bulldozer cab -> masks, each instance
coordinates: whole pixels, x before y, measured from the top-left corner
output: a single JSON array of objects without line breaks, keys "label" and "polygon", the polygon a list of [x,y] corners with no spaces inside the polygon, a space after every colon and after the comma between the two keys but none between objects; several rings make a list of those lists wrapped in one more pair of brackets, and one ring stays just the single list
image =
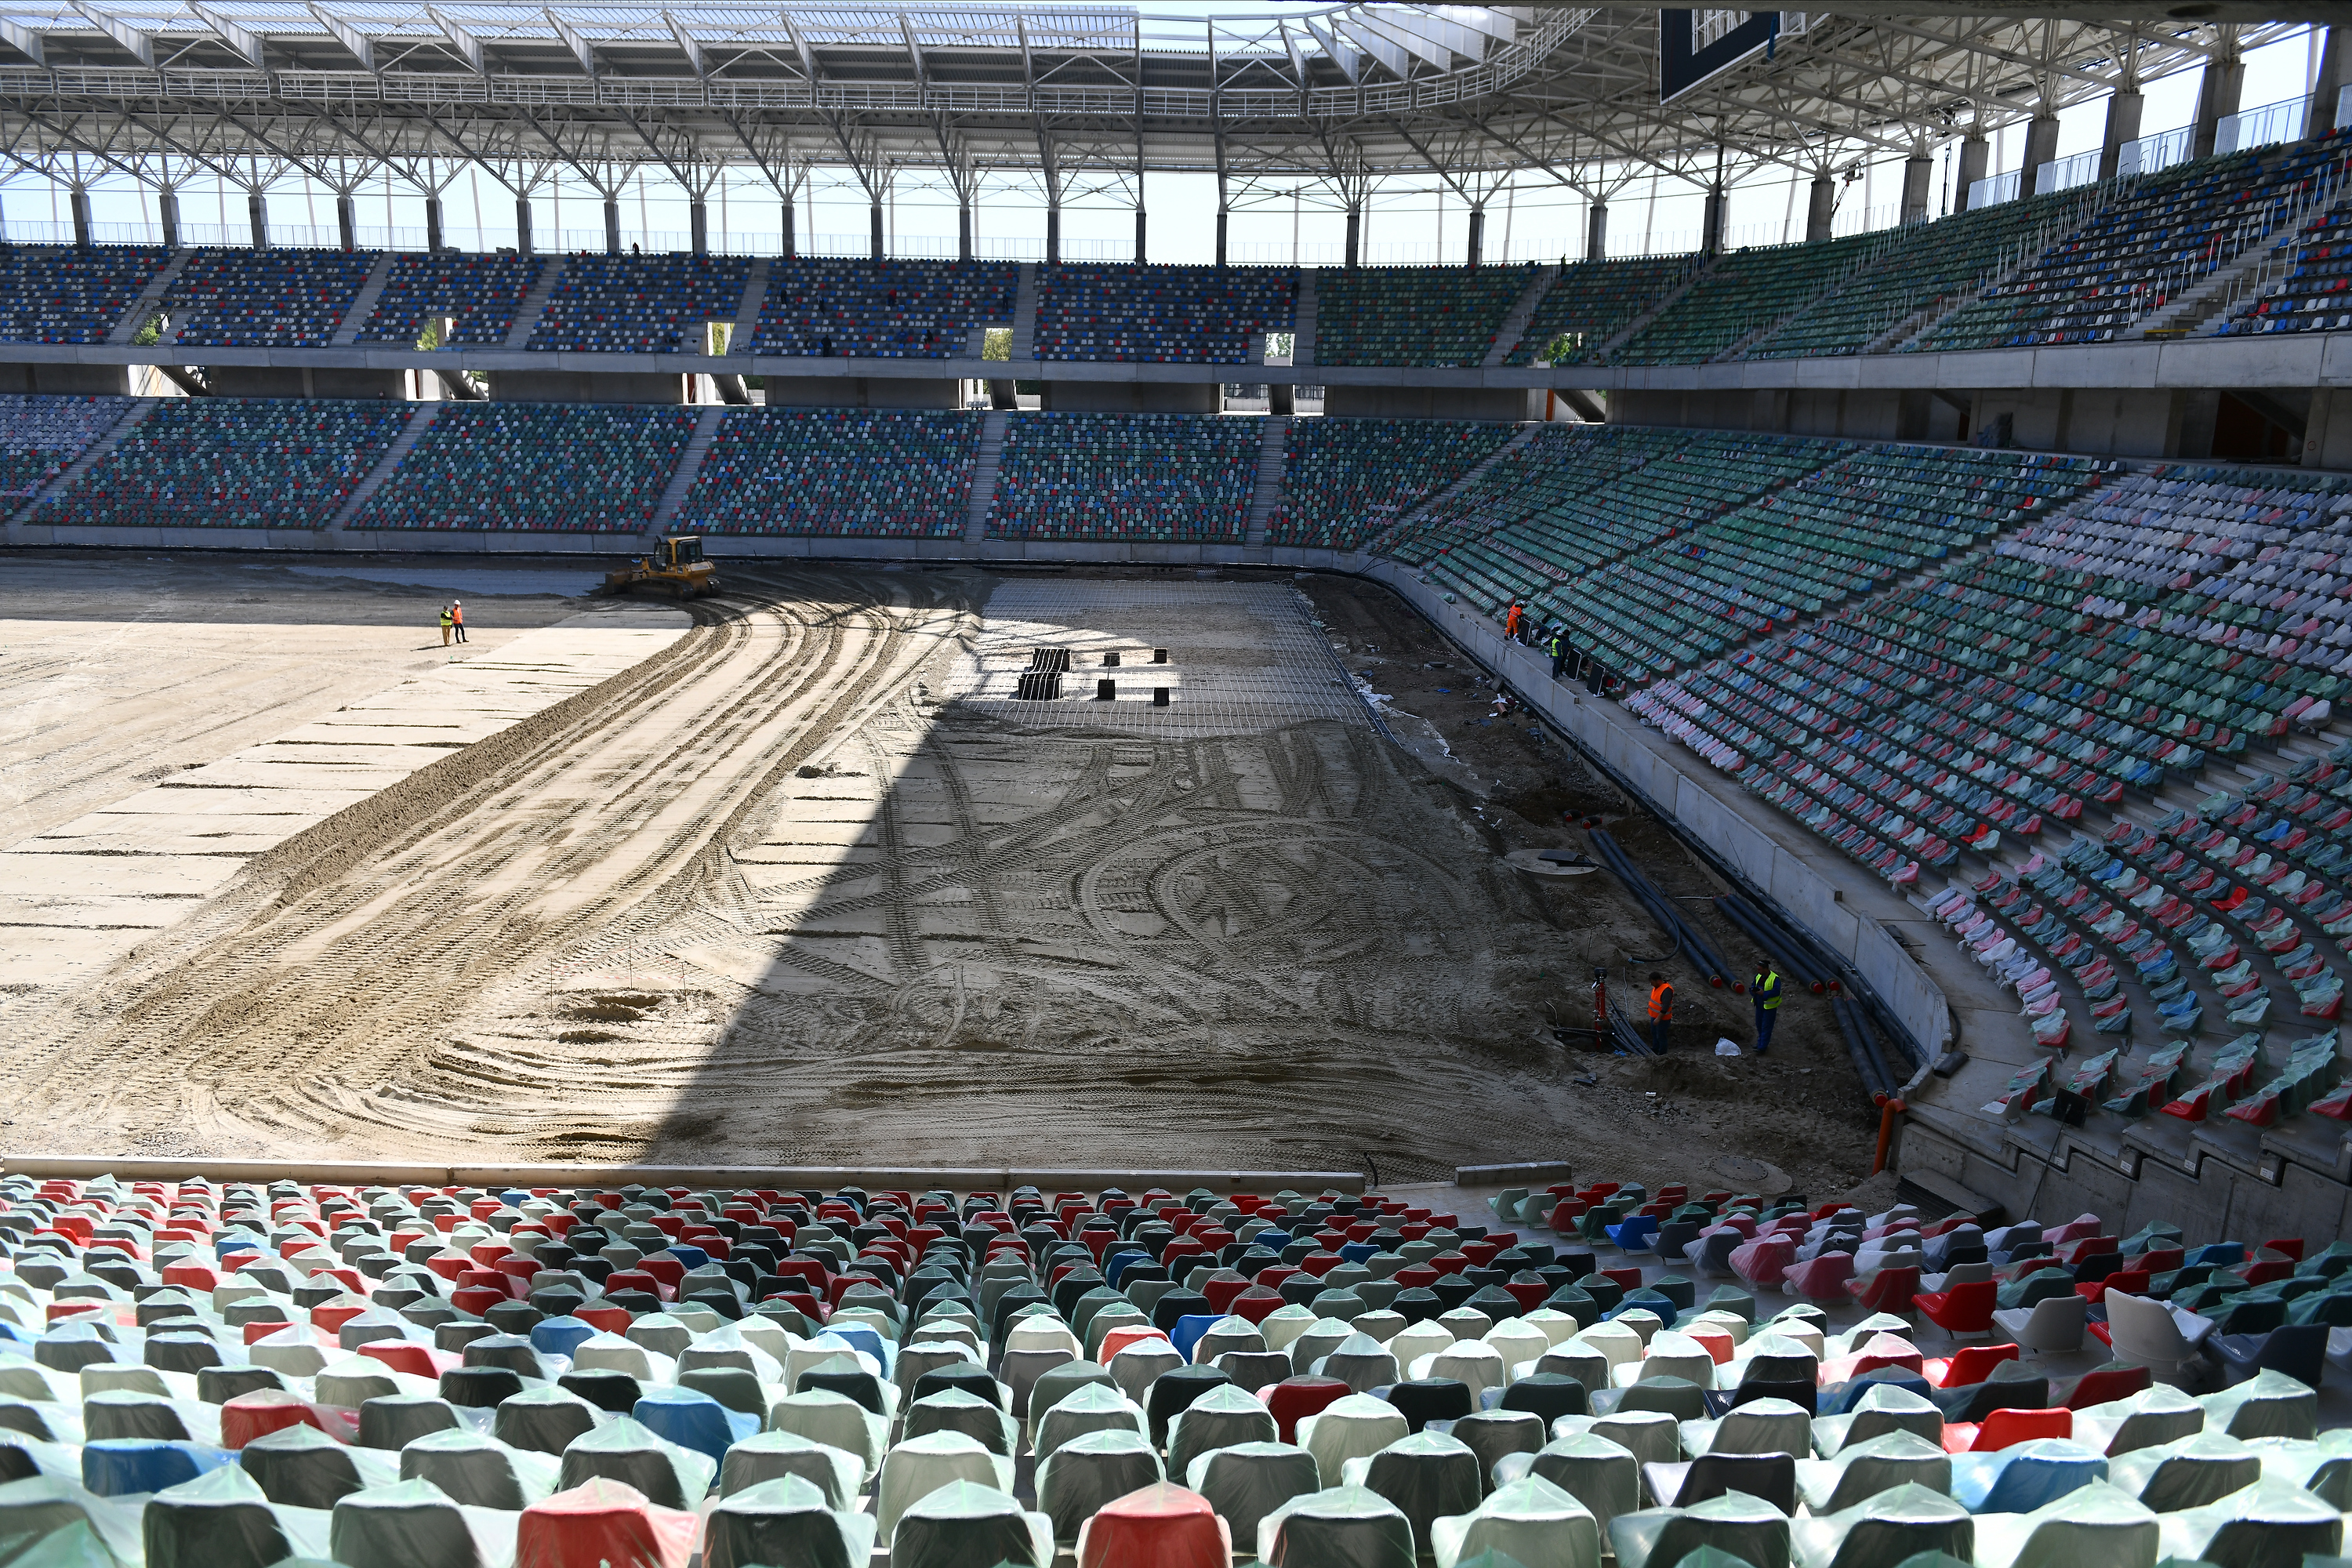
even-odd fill
[{"label": "bulldozer cab", "polygon": [[657,564],[672,569],[681,568],[705,560],[699,536],[667,537],[659,542],[656,558]]}]

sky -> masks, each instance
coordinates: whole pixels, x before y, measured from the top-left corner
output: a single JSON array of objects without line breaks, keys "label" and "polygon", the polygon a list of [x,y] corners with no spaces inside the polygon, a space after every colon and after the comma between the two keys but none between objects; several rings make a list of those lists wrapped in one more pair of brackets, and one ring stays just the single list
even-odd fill
[{"label": "sky", "polygon": [[[1373,195],[1364,225],[1362,258],[1368,265],[1460,263],[1467,242],[1465,207],[1432,175],[1390,181]],[[1344,217],[1323,191],[1306,182],[1233,212],[1229,259],[1240,264],[1337,265],[1343,258]],[[1485,251],[1488,260],[1573,259],[1582,255],[1585,201],[1539,171],[1529,171],[1489,201]],[[1697,247],[1704,197],[1695,186],[1666,179],[1637,179],[1615,196],[1610,222],[1611,253],[1688,251]],[[1214,176],[1156,173],[1147,176],[1148,260],[1199,264],[1214,259]],[[1775,170],[1751,175],[1732,189],[1727,244],[1767,244],[1803,238],[1806,176]],[[868,225],[866,198],[844,170],[819,170],[797,216],[801,249],[865,255]],[[1034,184],[1011,179],[985,185],[975,214],[979,254],[1028,259],[1043,256],[1044,197]],[[902,178],[885,216],[893,255],[954,256],[957,212],[951,193],[916,175]],[[772,252],[782,226],[776,195],[762,183],[739,174],[723,182],[709,206],[715,247]],[[514,243],[512,198],[478,171],[460,177],[444,196],[445,238],[464,250]],[[643,181],[622,200],[623,239],[651,250],[686,247],[686,195],[665,177]],[[70,216],[62,189],[22,173],[0,182],[0,219],[13,240],[70,238]],[[2247,55],[2242,104],[2249,109],[2305,95],[2315,58],[2309,36],[2298,34]],[[1130,260],[1134,243],[1133,208],[1101,201],[1064,206],[1064,259]],[[576,181],[535,202],[534,226],[540,249],[603,248],[601,198]],[[423,201],[389,179],[367,187],[358,204],[362,246],[423,248]],[[279,184],[268,199],[271,230],[278,244],[334,243],[332,194],[296,177]],[[248,243],[243,191],[208,181],[182,193],[183,237],[195,243]],[[1902,162],[1890,157],[1842,192],[1838,234],[1890,226],[1896,221]],[[100,240],[154,239],[152,195],[127,183],[92,194]],[[2184,125],[2192,120],[2200,74],[2194,69],[2145,84],[2144,134]],[[2060,157],[2100,145],[2106,100],[2097,99],[2060,110]],[[1153,16],[1263,16],[1327,8],[1289,0],[1246,6],[1152,0]],[[1957,143],[1937,153],[1935,208],[1939,215],[1952,206]],[[2015,170],[2023,157],[2021,125],[1995,136],[1991,173]]]}]

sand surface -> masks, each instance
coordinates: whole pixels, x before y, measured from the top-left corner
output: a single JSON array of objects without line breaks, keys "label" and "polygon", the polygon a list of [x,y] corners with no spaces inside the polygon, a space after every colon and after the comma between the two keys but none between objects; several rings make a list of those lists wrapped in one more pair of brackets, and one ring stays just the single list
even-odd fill
[{"label": "sand surface", "polygon": [[[1858,1091],[1823,1018],[1793,1007],[1771,1062],[1598,1057],[1549,1033],[1576,1016],[1592,967],[1654,953],[1662,939],[1607,877],[1541,879],[1513,868],[1508,851],[1574,841],[1559,813],[1622,808],[1559,747],[1478,722],[1486,695],[1433,631],[1386,593],[1331,579],[1233,581],[773,568],[743,572],[664,650],[294,835],[68,996],[0,998],[0,1068],[16,1088],[0,1146],[57,1152],[816,1163],[1378,1167],[1390,1181],[1505,1158],[1693,1172],[1695,1153],[1759,1154],[1827,1191],[1854,1177]],[[1703,899],[1705,875],[1654,828],[1626,818],[1616,828],[1673,893]],[[1024,704],[1006,693],[1036,647],[1072,651],[1064,700]],[[1696,996],[1689,1038],[1746,1037],[1745,1004]],[[313,583],[300,591],[417,598],[397,583]],[[286,709],[270,735],[315,715]]]}]

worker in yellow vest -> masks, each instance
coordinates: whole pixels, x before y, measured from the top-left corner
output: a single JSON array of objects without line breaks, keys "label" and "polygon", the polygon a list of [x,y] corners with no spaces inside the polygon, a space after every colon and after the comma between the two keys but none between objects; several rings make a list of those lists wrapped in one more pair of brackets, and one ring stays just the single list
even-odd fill
[{"label": "worker in yellow vest", "polygon": [[1756,1022],[1755,1053],[1760,1057],[1768,1053],[1780,1002],[1781,986],[1780,975],[1767,958],[1759,955],[1755,962],[1755,973],[1750,984],[1750,994],[1754,1004]]},{"label": "worker in yellow vest", "polygon": [[1649,1005],[1653,1051],[1662,1056],[1668,1048],[1675,998],[1674,988],[1660,973],[1654,972],[1649,975],[1651,988]]}]

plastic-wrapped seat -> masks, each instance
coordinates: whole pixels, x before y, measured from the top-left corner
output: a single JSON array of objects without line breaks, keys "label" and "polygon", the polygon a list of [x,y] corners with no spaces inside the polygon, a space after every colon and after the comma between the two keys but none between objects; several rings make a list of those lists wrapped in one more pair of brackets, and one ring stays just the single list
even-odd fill
[{"label": "plastic-wrapped seat", "polygon": [[1050,1521],[1043,1514],[1024,1512],[1018,1502],[1004,1491],[966,1481],[955,1481],[932,1491],[907,1508],[891,1534],[890,1561],[894,1568],[996,1568],[1000,1564],[1025,1564],[1032,1568],[1051,1568],[1054,1553]]},{"label": "plastic-wrapped seat", "polygon": [[686,1568],[694,1546],[698,1521],[695,1514],[664,1507],[622,1482],[600,1476],[534,1503],[520,1516],[516,1539],[518,1568],[579,1563],[629,1563],[634,1568]]},{"label": "plastic-wrapped seat", "polygon": [[1967,1453],[1953,1456],[1952,1495],[1973,1513],[2029,1513],[2074,1490],[2108,1479],[2108,1460],[2097,1451],[2066,1439],[2035,1439],[1988,1453]]},{"label": "plastic-wrapped seat", "polygon": [[1288,1378],[1262,1392],[1269,1411],[1276,1418],[1279,1441],[1295,1441],[1298,1424],[1353,1394],[1351,1390],[1337,1380],[1304,1375]]},{"label": "plastic-wrapped seat", "polygon": [[863,1482],[863,1467],[856,1456],[786,1432],[771,1431],[755,1434],[730,1447],[721,1462],[719,1488],[722,1497],[764,1483],[795,1476],[817,1489],[828,1507],[838,1510],[853,1508]]},{"label": "plastic-wrapped seat", "polygon": [[845,1396],[813,1389],[778,1401],[769,1409],[768,1429],[792,1432],[812,1440],[857,1456],[869,1479],[878,1469],[886,1446],[887,1426],[883,1419]]},{"label": "plastic-wrapped seat", "polygon": [[1835,1454],[1844,1447],[1896,1431],[1906,1431],[1941,1446],[1944,1424],[1941,1411],[1924,1395],[1903,1388],[1884,1384],[1867,1389],[1848,1414],[1815,1416],[1811,1428],[1815,1451],[1825,1458]]},{"label": "plastic-wrapped seat", "polygon": [[602,1413],[585,1399],[561,1388],[544,1386],[526,1390],[501,1402],[493,1414],[490,1431],[498,1439],[517,1448],[560,1456],[572,1442],[598,1425]]},{"label": "plastic-wrapped seat", "polygon": [[1368,1395],[1351,1394],[1297,1423],[1297,1444],[1314,1455],[1319,1474],[1327,1480],[1337,1480],[1346,1459],[1369,1457],[1410,1433],[1409,1419],[1391,1404]]},{"label": "plastic-wrapped seat", "polygon": [[1465,1560],[1490,1555],[1531,1568],[1599,1568],[1601,1547],[1600,1524],[1576,1498],[1538,1477],[1528,1476],[1497,1489],[1468,1513],[1440,1518],[1432,1524],[1430,1545],[1438,1568],[1453,1568]]},{"label": "plastic-wrapped seat", "polygon": [[663,1509],[691,1508],[704,1497],[718,1471],[718,1461],[703,1453],[669,1442],[631,1417],[617,1417],[576,1438],[562,1456],[558,1485],[562,1492],[573,1491],[597,1478],[617,1482]]},{"label": "plastic-wrapped seat", "polygon": [[1265,1405],[1237,1387],[1227,1385],[1210,1389],[1174,1418],[1171,1425],[1167,1447],[1169,1474],[1179,1479],[1188,1475],[1193,1459],[1213,1449],[1249,1443],[1275,1442],[1278,1436],[1276,1423]]},{"label": "plastic-wrapped seat", "polygon": [[1428,1542],[1436,1518],[1473,1511],[1487,1489],[1478,1454],[1452,1436],[1424,1430],[1400,1439],[1368,1458],[1350,1459],[1342,1468],[1343,1485],[1364,1487],[1391,1501],[1411,1522],[1416,1545]]},{"label": "plastic-wrapped seat", "polygon": [[1590,1433],[1621,1446],[1643,1463],[1670,1463],[1680,1458],[1679,1422],[1673,1416],[1658,1412],[1638,1412],[1595,1416],[1564,1417],[1554,1423],[1555,1438],[1575,1433]]},{"label": "plastic-wrapped seat", "polygon": [[391,1394],[373,1397],[360,1405],[357,1441],[362,1447],[397,1451],[428,1433],[457,1428],[462,1423],[455,1408],[436,1394]]},{"label": "plastic-wrapped seat", "polygon": [[2302,1489],[2283,1480],[2265,1479],[2210,1504],[2165,1515],[2160,1524],[2166,1555],[2212,1563],[2222,1568],[2269,1568],[2340,1555],[2344,1538],[2343,1513]]},{"label": "plastic-wrapped seat", "polygon": [[1896,1431],[1846,1447],[1831,1458],[1797,1460],[1795,1478],[1800,1493],[1811,1513],[1822,1515],[1849,1508],[1891,1488],[1915,1484],[1948,1496],[1951,1486],[1951,1458],[1940,1447],[1907,1431]]},{"label": "plastic-wrapped seat", "polygon": [[1976,1563],[1980,1568],[2147,1568],[2160,1556],[2161,1529],[2158,1516],[2118,1488],[2099,1481],[2075,1490],[2028,1513],[1978,1515]]},{"label": "plastic-wrapped seat", "polygon": [[1760,1399],[1738,1405],[1721,1417],[1685,1423],[1678,1430],[1682,1454],[1694,1458],[1707,1453],[1750,1454],[1783,1453],[1798,1457],[1809,1456],[1812,1450],[1811,1413],[1792,1403],[1772,1399]]},{"label": "plastic-wrapped seat", "polygon": [[[298,1547],[257,1483],[240,1468],[223,1467],[153,1495],[142,1512],[142,1530],[146,1562],[154,1568],[268,1568],[297,1552]],[[307,1544],[313,1550],[323,1548],[323,1541]]]},{"label": "plastic-wrapped seat", "polygon": [[1732,1491],[1762,1499],[1789,1514],[1796,1509],[1795,1459],[1787,1453],[1742,1454],[1714,1452],[1684,1462],[1643,1465],[1643,1473],[1647,1490],[1663,1506],[1686,1508]]},{"label": "plastic-wrapped seat", "polygon": [[1843,1510],[1794,1521],[1791,1527],[1791,1546],[1801,1568],[1874,1568],[1903,1563],[1925,1553],[1939,1553],[1963,1563],[1972,1560],[1976,1523],[1967,1510],[1948,1497],[1925,1487],[1904,1484]]},{"label": "plastic-wrapped seat", "polygon": [[1258,1523],[1257,1555],[1272,1568],[1413,1568],[1417,1544],[1408,1518],[1387,1500],[1363,1487],[1339,1486],[1291,1500]]},{"label": "plastic-wrapped seat", "polygon": [[2159,1514],[2206,1506],[2256,1482],[2264,1474],[2261,1457],[2245,1443],[2218,1432],[2201,1432],[2172,1443],[2139,1448],[2110,1460],[2109,1479]]},{"label": "plastic-wrapped seat", "polygon": [[1549,1424],[1533,1413],[1517,1410],[1494,1409],[1473,1414],[1452,1423],[1446,1434],[1471,1449],[1477,1458],[1483,1483],[1487,1489],[1493,1489],[1496,1465],[1510,1455],[1534,1455],[1542,1449],[1549,1433]]},{"label": "plastic-wrapped seat", "polygon": [[1055,1448],[1085,1433],[1104,1430],[1129,1430],[1141,1436],[1148,1432],[1148,1418],[1144,1411],[1115,1387],[1106,1384],[1083,1384],[1068,1394],[1051,1408],[1034,1414],[1032,1448],[1040,1461]]},{"label": "plastic-wrapped seat", "polygon": [[1217,1448],[1199,1455],[1191,1461],[1183,1479],[1189,1489],[1202,1495],[1241,1539],[1255,1540],[1258,1522],[1287,1501],[1319,1490],[1320,1478],[1313,1457],[1301,1447],[1277,1442],[1260,1442]]},{"label": "plastic-wrapped seat", "polygon": [[1731,1493],[1686,1509],[1656,1509],[1619,1515],[1607,1524],[1609,1536],[1620,1568],[1647,1568],[1654,1562],[1661,1568],[1679,1563],[1692,1552],[1707,1547],[1738,1558],[1756,1568],[1790,1568],[1791,1547],[1790,1521],[1769,1502]]},{"label": "plastic-wrapped seat", "polygon": [[1353,1393],[1363,1394],[1401,1381],[1398,1358],[1370,1335],[1354,1333],[1327,1355],[1319,1359],[1311,1369],[1314,1374],[1345,1383]]},{"label": "plastic-wrapped seat", "polygon": [[867,1514],[834,1506],[824,1490],[797,1474],[761,1481],[724,1497],[707,1515],[702,1562],[710,1568],[866,1568],[877,1534],[877,1521]]},{"label": "plastic-wrapped seat", "polygon": [[1108,1502],[1080,1527],[1076,1550],[1077,1568],[1228,1568],[1232,1561],[1232,1536],[1227,1524],[1201,1495],[1168,1482],[1160,1482]]},{"label": "plastic-wrapped seat", "polygon": [[64,1476],[41,1475],[0,1484],[0,1539],[12,1552],[74,1531],[86,1531],[89,1542],[100,1555],[84,1557],[95,1568],[111,1568],[114,1563],[136,1561],[142,1552],[142,1502],[114,1500],[87,1490]]},{"label": "plastic-wrapped seat", "polygon": [[[709,1395],[686,1388],[654,1389],[639,1400],[633,1417],[656,1437],[708,1457],[716,1467],[730,1446],[761,1429],[760,1418],[730,1410]],[[592,1415],[581,1401],[581,1414]]]},{"label": "plastic-wrapped seat", "polygon": [[1051,1520],[1056,1542],[1075,1542],[1084,1522],[1108,1501],[1164,1479],[1160,1463],[1147,1440],[1131,1431],[1105,1430],[1085,1434],[1057,1447],[1039,1468],[1036,1485],[1037,1506]]},{"label": "plastic-wrapped seat", "polygon": [[421,1479],[377,1485],[342,1496],[333,1505],[328,1548],[335,1561],[351,1568],[472,1568],[503,1555],[494,1525],[480,1533],[456,1502],[431,1483]]},{"label": "plastic-wrapped seat", "polygon": [[2245,1440],[2259,1437],[2314,1438],[2317,1434],[2318,1405],[2316,1390],[2277,1371],[2263,1371],[2252,1379],[2198,1399],[2207,1413],[2206,1430],[2218,1430]]},{"label": "plastic-wrapped seat", "polygon": [[957,1481],[1009,1492],[1013,1483],[1013,1463],[961,1434],[940,1432],[894,1446],[883,1461],[875,1510],[881,1531],[893,1536],[899,1514],[931,1491]]},{"label": "plastic-wrapped seat", "polygon": [[2157,1384],[2125,1398],[2076,1410],[2074,1415],[2074,1440],[2113,1457],[2147,1447],[2171,1443],[2206,1429],[2206,1407],[2192,1396],[2168,1384]]},{"label": "plastic-wrapped seat", "polygon": [[1557,1437],[1533,1456],[1509,1456],[1497,1462],[1492,1474],[1498,1487],[1530,1475],[1544,1480],[1576,1499],[1594,1518],[1602,1530],[1614,1516],[1638,1509],[1643,1500],[1639,1461],[1621,1446],[1586,1432]]},{"label": "plastic-wrapped seat", "polygon": [[81,1484],[101,1498],[159,1491],[188,1482],[215,1468],[236,1463],[236,1455],[230,1451],[185,1442],[134,1439],[85,1443],[80,1449]]},{"label": "plastic-wrapped seat", "polygon": [[238,1451],[239,1465],[253,1478],[271,1503],[311,1509],[331,1509],[340,1498],[363,1489],[394,1484],[398,1478],[398,1461],[379,1452],[341,1444],[314,1427],[299,1424],[254,1440]]},{"label": "plastic-wrapped seat", "polygon": [[555,1491],[562,1464],[553,1457],[522,1451],[467,1428],[434,1432],[409,1442],[399,1453],[401,1480],[427,1479],[459,1504],[517,1512]]},{"label": "plastic-wrapped seat", "polygon": [[1163,1339],[1140,1342],[1118,1351],[1108,1363],[1108,1371],[1123,1393],[1139,1405],[1145,1402],[1152,1386],[1160,1377],[1187,1364],[1172,1344]]}]

